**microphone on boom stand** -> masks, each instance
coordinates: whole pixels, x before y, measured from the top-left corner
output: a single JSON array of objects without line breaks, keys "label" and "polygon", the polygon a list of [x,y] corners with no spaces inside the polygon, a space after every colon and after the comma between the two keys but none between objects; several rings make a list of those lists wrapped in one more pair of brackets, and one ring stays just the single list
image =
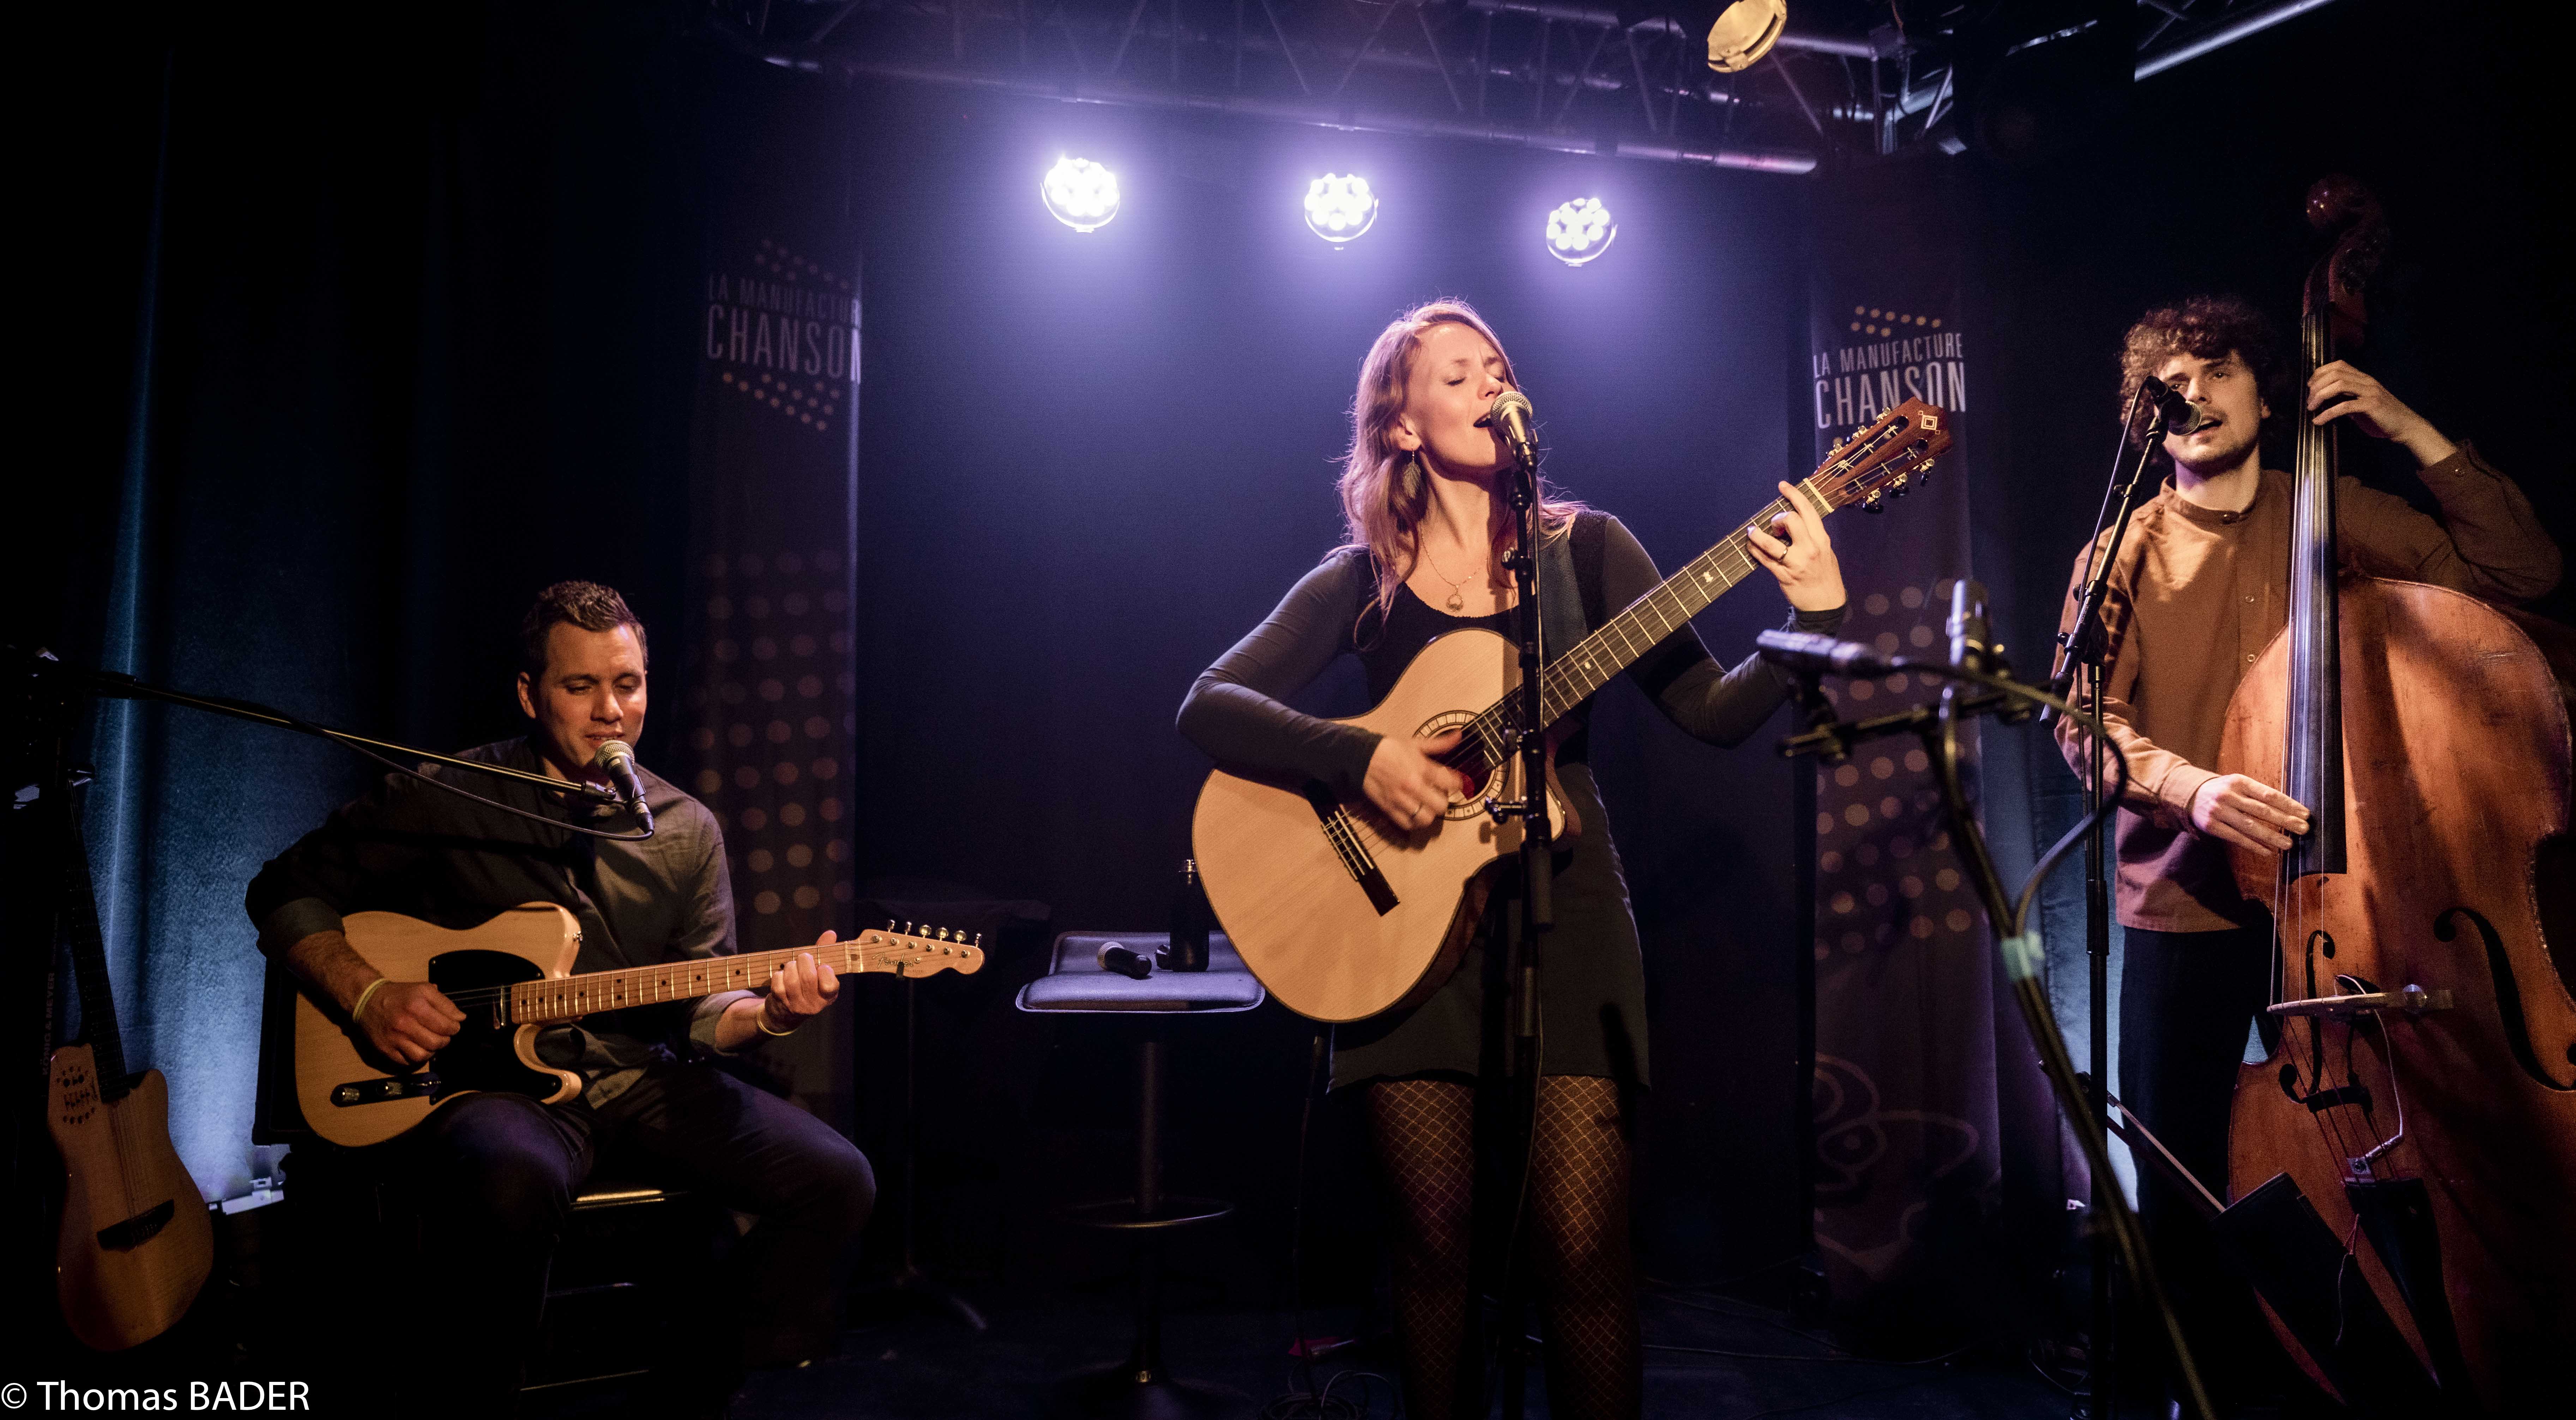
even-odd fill
[{"label": "microphone on boom stand", "polygon": [[622,740],[608,740],[597,751],[594,764],[607,776],[623,804],[648,834],[652,828],[652,817],[637,773],[632,747]]},{"label": "microphone on boom stand", "polygon": [[1535,469],[1537,461],[1533,433],[1534,409],[1530,400],[1518,390],[1506,389],[1495,397],[1486,416],[1478,420],[1475,427],[1495,429],[1522,469]]}]

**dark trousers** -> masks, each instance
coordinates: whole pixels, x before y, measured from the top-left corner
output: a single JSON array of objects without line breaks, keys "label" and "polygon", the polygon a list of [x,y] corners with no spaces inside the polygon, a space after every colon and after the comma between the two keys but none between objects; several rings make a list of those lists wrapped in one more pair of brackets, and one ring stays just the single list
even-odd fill
[{"label": "dark trousers", "polygon": [[[2268,1016],[2271,939],[2269,925],[2216,932],[2177,934],[2129,927],[2124,933],[2119,1042],[2119,1096],[2183,1164],[2223,1201],[2228,1197],[2228,1144],[2232,1097],[2250,1026],[2260,1023],[2267,1047],[2277,1038]],[[2139,1166],[2139,1210],[2158,1272],[2208,1384],[2219,1404],[2271,1386],[2281,1361],[2249,1288],[2223,1260],[2210,1229],[2184,1191],[2142,1162]],[[2128,1353],[2142,1360],[2165,1351],[2160,1327],[2142,1315],[2125,1333],[2137,1339]]]},{"label": "dark trousers", "polygon": [[833,1291],[875,1198],[875,1181],[865,1156],[828,1125],[705,1064],[662,1064],[596,1110],[582,1102],[551,1106],[501,1092],[471,1095],[439,1109],[401,1149],[422,1210],[430,1282],[446,1295],[435,1328],[455,1399],[506,1408],[542,1317],[549,1263],[578,1189],[597,1167],[688,1187],[759,1220],[705,1292],[683,1301],[667,1356],[682,1374],[676,1383],[693,1390],[728,1391],[743,1366],[802,1360],[826,1352],[837,1329]]}]

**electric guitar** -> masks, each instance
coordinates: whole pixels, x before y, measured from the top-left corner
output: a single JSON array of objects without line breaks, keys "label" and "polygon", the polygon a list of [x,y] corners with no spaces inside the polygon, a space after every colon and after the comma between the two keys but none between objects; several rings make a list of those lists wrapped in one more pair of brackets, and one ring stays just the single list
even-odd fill
[{"label": "electric guitar", "polygon": [[873,929],[827,945],[681,961],[574,976],[568,974],[582,941],[574,915],[553,903],[532,903],[509,909],[473,929],[448,929],[389,911],[349,915],[342,928],[353,950],[395,982],[430,982],[468,1017],[453,1039],[422,1067],[385,1060],[353,1033],[347,1017],[308,988],[299,990],[295,1014],[294,1059],[297,1095],[308,1125],[329,1142],[356,1148],[404,1134],[447,1101],[475,1091],[508,1090],[551,1103],[574,1098],[587,1084],[580,1074],[545,1064],[534,1051],[539,1029],[590,1014],[758,987],[804,951],[839,974],[882,972],[909,975],[981,969],[981,945],[949,932],[921,935]]},{"label": "electric guitar", "polygon": [[[1446,761],[1479,785],[1425,829],[1399,829],[1364,800],[1340,802],[1320,784],[1247,768],[1220,767],[1206,780],[1193,817],[1194,852],[1210,903],[1244,962],[1276,999],[1301,1014],[1324,1022],[1361,1019],[1429,995],[1461,954],[1482,911],[1493,865],[1519,853],[1521,825],[1490,818],[1482,801],[1520,797],[1517,644],[1482,629],[1464,629],[1428,642],[1378,707],[1349,721],[1387,736],[1420,737],[1460,728],[1466,733]],[[1758,568],[1746,535],[1789,511],[1779,500],[1570,648],[1550,650],[1541,674],[1543,717],[1552,726],[1609,680]],[[1840,443],[1797,490],[1820,516],[1855,503],[1877,512],[1889,493],[1903,494],[1951,444],[1947,411],[1907,399]],[[1563,805],[1549,790],[1551,825],[1562,822]]]}]

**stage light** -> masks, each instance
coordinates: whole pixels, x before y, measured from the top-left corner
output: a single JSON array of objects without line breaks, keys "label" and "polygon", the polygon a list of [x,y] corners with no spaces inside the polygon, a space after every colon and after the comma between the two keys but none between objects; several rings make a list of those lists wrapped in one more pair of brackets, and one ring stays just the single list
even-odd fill
[{"label": "stage light", "polygon": [[1766,55],[1778,41],[1786,25],[1786,0],[1737,0],[1720,15],[1709,32],[1707,62],[1714,71],[1725,73],[1738,73]]},{"label": "stage light", "polygon": [[1045,174],[1041,184],[1041,198],[1051,216],[1078,232],[1091,232],[1113,220],[1119,211],[1120,195],[1116,173],[1088,159],[1063,157]]},{"label": "stage light", "polygon": [[1546,243],[1550,254],[1569,265],[1579,266],[1597,258],[1609,247],[1618,230],[1614,217],[1598,198],[1586,198],[1561,204],[1549,214],[1546,227]]},{"label": "stage light", "polygon": [[1317,236],[1340,247],[1370,230],[1378,213],[1379,201],[1364,176],[1327,174],[1311,181],[1303,202],[1306,226]]}]

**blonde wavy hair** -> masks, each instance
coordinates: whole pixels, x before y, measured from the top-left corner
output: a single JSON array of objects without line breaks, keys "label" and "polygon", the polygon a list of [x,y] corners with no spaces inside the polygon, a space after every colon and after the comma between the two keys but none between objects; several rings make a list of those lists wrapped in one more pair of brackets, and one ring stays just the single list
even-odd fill
[{"label": "blonde wavy hair", "polygon": [[[1363,360],[1351,412],[1352,439],[1336,484],[1346,517],[1347,546],[1367,549],[1377,576],[1374,605],[1382,619],[1413,568],[1418,546],[1415,532],[1431,506],[1429,482],[1414,456],[1399,448],[1394,438],[1415,356],[1427,332],[1441,324],[1460,324],[1483,336],[1502,357],[1504,380],[1519,388],[1510,358],[1483,317],[1464,301],[1444,298],[1426,302],[1406,311],[1380,333]],[[1552,495],[1556,490],[1542,482],[1539,518],[1543,540],[1561,536],[1584,506]]]}]

